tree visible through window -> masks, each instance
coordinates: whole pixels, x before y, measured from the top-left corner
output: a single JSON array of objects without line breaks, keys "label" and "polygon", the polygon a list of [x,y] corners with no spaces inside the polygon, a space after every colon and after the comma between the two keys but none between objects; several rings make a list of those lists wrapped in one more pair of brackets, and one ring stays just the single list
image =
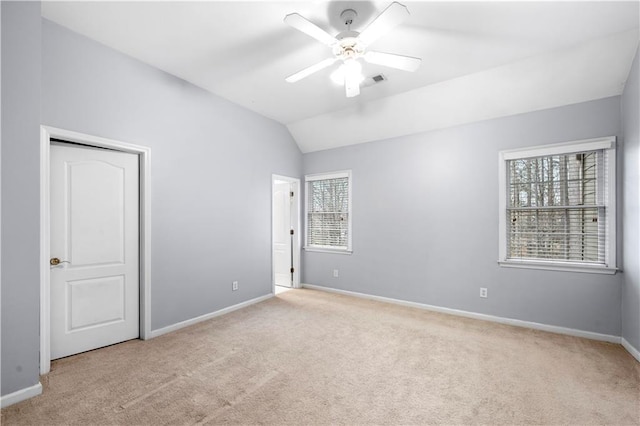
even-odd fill
[{"label": "tree visible through window", "polygon": [[606,224],[606,217],[602,194],[598,190],[597,177],[602,175],[602,151],[597,151],[581,153],[512,160],[508,161],[509,178],[508,237],[508,258],[554,259],[568,261],[604,263],[604,243]]},{"label": "tree visible through window", "polygon": [[350,172],[345,172],[322,175],[307,176],[307,248],[350,250]]},{"label": "tree visible through window", "polygon": [[501,163],[501,210],[500,225],[504,231],[500,244],[500,262],[507,265],[511,262],[542,262],[606,268],[615,271],[615,138],[604,138],[500,153]]}]

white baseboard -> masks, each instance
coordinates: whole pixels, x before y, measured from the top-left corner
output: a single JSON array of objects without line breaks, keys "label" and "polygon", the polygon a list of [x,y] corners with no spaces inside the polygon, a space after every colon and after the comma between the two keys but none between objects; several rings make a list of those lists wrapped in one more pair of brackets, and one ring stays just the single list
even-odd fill
[{"label": "white baseboard", "polygon": [[274,297],[274,294],[269,294],[230,306],[217,311],[206,314],[162,328],[151,331],[151,338],[157,337],[180,329],[215,317],[223,315],[248,306],[261,302],[270,298]]},{"label": "white baseboard", "polygon": [[622,339],[618,336],[610,335],[544,324],[477,313],[461,310],[396,299],[337,289],[327,287],[308,284],[302,284],[303,287],[318,290],[351,296],[416,308],[447,314],[488,321],[504,324],[567,335],[620,344]]},{"label": "white baseboard", "polygon": [[22,389],[18,391],[0,397],[0,407],[3,408],[17,403],[39,395],[42,393],[42,386],[39,381],[37,384],[27,388]]},{"label": "white baseboard", "polygon": [[621,343],[624,348],[639,362],[640,362],[640,351],[630,344],[625,338],[621,338]]}]

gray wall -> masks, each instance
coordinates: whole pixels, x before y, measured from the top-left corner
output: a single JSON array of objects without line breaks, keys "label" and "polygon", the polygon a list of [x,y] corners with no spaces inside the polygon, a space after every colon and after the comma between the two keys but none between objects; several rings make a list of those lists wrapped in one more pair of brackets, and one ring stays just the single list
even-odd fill
[{"label": "gray wall", "polygon": [[[44,124],[151,147],[152,167],[152,294],[152,329],[156,329],[224,308],[271,292],[271,173],[298,177],[301,172],[301,152],[284,126],[206,92],[184,81],[139,62],[49,21],[43,19],[43,73],[42,120]],[[239,291],[231,292],[231,282],[239,280]]]},{"label": "gray wall", "polygon": [[5,395],[38,383],[39,323],[39,152],[41,41],[40,19],[40,2],[21,3],[2,2],[1,40],[2,72],[2,161],[1,165],[2,199],[1,340],[1,394]]},{"label": "gray wall", "polygon": [[[167,74],[41,18],[39,3],[3,3],[2,26],[3,175],[2,364],[2,395],[38,383],[39,261],[39,123],[151,147],[152,225],[151,317],[153,330],[221,309],[271,292],[271,174],[301,176],[301,153],[285,127]],[[239,291],[231,292],[232,280],[239,280]],[[12,13],[14,9],[27,15],[27,19]]]},{"label": "gray wall", "polygon": [[[506,149],[621,134],[620,99],[616,97],[585,103],[476,123],[438,131],[307,154],[303,156],[304,174],[346,169],[353,170],[353,255],[304,252],[303,282],[340,289],[487,314],[606,334],[621,335],[620,303],[623,274],[607,275],[504,268],[498,267],[498,151]],[[488,287],[488,299],[479,298],[479,287]],[[332,278],[332,269],[340,269],[339,278]]]},{"label": "gray wall", "polygon": [[622,97],[622,115],[624,138],[624,149],[625,153],[623,167],[624,174],[623,185],[624,192],[623,205],[623,219],[624,231],[623,235],[624,249],[624,282],[622,296],[622,336],[640,352],[640,251],[639,247],[640,235],[640,212],[639,208],[640,190],[640,139],[639,135],[640,123],[640,91],[639,82],[640,76],[639,59],[640,55],[637,51]]}]

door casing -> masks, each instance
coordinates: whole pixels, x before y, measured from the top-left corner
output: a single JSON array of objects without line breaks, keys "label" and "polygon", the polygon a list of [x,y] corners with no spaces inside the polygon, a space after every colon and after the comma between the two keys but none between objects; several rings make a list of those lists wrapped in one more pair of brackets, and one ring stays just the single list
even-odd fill
[{"label": "door casing", "polygon": [[273,174],[272,176],[271,195],[272,211],[271,224],[271,246],[272,268],[271,276],[272,278],[272,293],[275,294],[275,260],[273,254],[273,201],[275,190],[275,185],[276,181],[285,181],[292,184],[294,194],[291,215],[292,228],[294,231],[294,235],[292,249],[294,274],[293,272],[292,288],[301,288],[300,281],[300,249],[301,245],[300,226],[300,179],[291,177]]},{"label": "door casing", "polygon": [[139,255],[140,315],[139,320],[140,338],[144,340],[151,338],[150,276],[151,264],[151,235],[150,200],[151,196],[150,179],[150,148],[47,126],[41,126],[40,155],[40,374],[45,374],[49,372],[51,363],[50,342],[50,274],[49,262],[50,256],[50,142],[52,138],[95,147],[106,148],[138,155],[140,159],[139,182],[140,187],[139,196],[140,237],[139,242],[140,246]]}]

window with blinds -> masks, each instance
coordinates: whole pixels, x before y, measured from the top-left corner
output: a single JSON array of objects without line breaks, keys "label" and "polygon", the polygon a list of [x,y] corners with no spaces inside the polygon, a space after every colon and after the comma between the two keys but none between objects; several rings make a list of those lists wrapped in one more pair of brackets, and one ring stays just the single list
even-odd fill
[{"label": "window with blinds", "polygon": [[508,258],[521,258],[548,259],[605,264],[604,250],[606,235],[606,208],[602,191],[603,186],[597,177],[603,177],[603,151],[599,150],[581,153],[512,160],[508,161],[509,178],[508,237]]},{"label": "window with blinds", "polygon": [[608,138],[525,150],[520,156],[515,152],[502,153],[504,180],[504,205],[502,209],[501,225],[505,231],[501,249],[503,261],[527,261],[557,263],[615,269],[615,201],[615,182],[615,172],[613,138]]},{"label": "window with blinds", "polygon": [[306,248],[313,249],[320,249],[350,251],[351,247],[351,219],[350,214],[351,196],[350,183],[351,177],[349,171],[326,174],[309,175],[305,178],[307,186],[306,197]]}]

